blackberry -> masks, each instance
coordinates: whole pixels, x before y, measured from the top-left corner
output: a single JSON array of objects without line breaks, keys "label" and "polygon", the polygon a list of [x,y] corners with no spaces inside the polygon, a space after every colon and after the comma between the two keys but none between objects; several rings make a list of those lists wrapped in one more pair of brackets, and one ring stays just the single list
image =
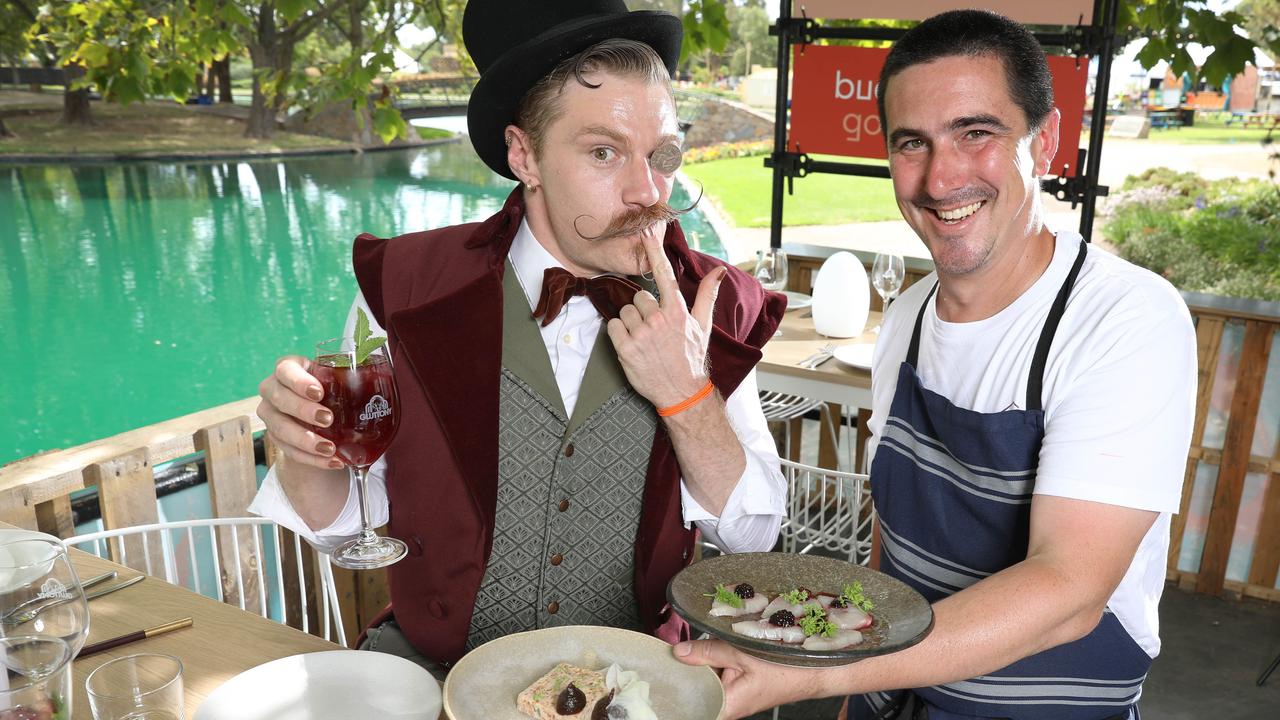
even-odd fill
[{"label": "blackberry", "polygon": [[747,583],[741,583],[734,587],[734,592],[740,599],[750,599],[755,596],[755,592],[753,586]]},{"label": "blackberry", "polygon": [[782,627],[791,627],[796,625],[796,619],[793,613],[785,609],[779,610],[771,615],[769,619],[769,623],[775,626]]},{"label": "blackberry", "polygon": [[569,683],[558,696],[555,707],[556,711],[559,715],[574,715],[583,711],[586,704],[586,696],[575,684]]},{"label": "blackberry", "polygon": [[850,605],[848,598],[844,596],[839,596],[831,603],[830,607],[840,609],[847,609]]}]

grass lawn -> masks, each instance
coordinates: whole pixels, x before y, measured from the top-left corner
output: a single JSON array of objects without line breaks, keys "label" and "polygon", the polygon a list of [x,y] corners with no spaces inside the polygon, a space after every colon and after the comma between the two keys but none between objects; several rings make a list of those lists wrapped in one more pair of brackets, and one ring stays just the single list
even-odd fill
[{"label": "grass lawn", "polygon": [[[1192,127],[1164,128],[1153,128],[1149,134],[1149,140],[1175,144],[1248,144],[1257,145],[1267,136],[1267,130],[1254,127],[1246,129],[1238,122],[1228,126],[1225,121],[1226,116],[1216,117],[1198,112]],[[1276,132],[1275,140],[1280,141],[1280,131]]]},{"label": "grass lawn", "polygon": [[[269,140],[248,139],[243,136],[245,125],[243,121],[213,115],[169,103],[152,102],[127,106],[94,102],[91,111],[95,124],[88,128],[64,126],[59,123],[61,109],[25,112],[4,116],[5,125],[16,137],[0,138],[0,157],[7,154],[35,154],[64,155],[106,153],[116,154],[234,152],[268,152],[280,150],[340,148],[350,147],[349,143],[324,137],[279,131]],[[418,127],[419,134],[425,139],[448,136],[448,132]]]},{"label": "grass lawn", "polygon": [[[789,226],[802,225],[824,225],[902,219],[893,196],[891,182],[887,179],[818,174],[794,180],[795,193],[784,198],[784,223]],[[704,185],[706,192],[737,227],[769,227],[772,189],[772,170],[763,166],[763,156],[718,160],[687,165],[683,169],[686,174]],[[816,156],[816,158],[850,162],[850,158]]]}]

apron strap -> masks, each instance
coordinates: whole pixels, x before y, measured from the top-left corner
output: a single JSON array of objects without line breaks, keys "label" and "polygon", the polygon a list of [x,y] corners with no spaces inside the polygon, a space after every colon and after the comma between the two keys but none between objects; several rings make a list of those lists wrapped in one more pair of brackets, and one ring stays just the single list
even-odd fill
[{"label": "apron strap", "polygon": [[1042,393],[1044,373],[1050,348],[1071,292],[1087,254],[1087,245],[1082,238],[1077,257],[1055,299],[1041,332],[1030,370],[1027,389],[1026,408],[1032,411],[1039,411],[1043,409]]},{"label": "apron strap", "polygon": [[905,361],[912,367],[918,369],[918,355],[922,323],[923,318],[929,301],[936,292],[939,284],[936,281],[934,286],[930,291],[922,305],[916,318],[907,356]]}]

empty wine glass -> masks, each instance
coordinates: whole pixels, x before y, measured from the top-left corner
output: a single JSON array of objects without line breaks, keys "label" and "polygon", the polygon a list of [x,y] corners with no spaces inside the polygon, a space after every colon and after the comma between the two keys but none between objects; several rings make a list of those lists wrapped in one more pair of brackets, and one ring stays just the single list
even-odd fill
[{"label": "empty wine glass", "polygon": [[89,632],[89,612],[81,583],[67,556],[66,550],[58,541],[38,538],[28,538],[0,544],[0,637],[31,636],[54,636],[64,641],[72,656],[79,652]]},{"label": "empty wine glass", "polygon": [[781,291],[786,287],[788,275],[788,259],[786,253],[779,248],[770,248],[758,251],[758,258],[754,274],[756,278],[766,290]]},{"label": "empty wine glass", "polygon": [[[772,247],[758,251],[758,260],[755,268],[754,275],[764,289],[781,292],[786,288],[788,276],[788,258],[786,253],[779,248]],[[782,334],[781,330],[777,330],[774,334],[775,338]]]},{"label": "empty wine glass", "polygon": [[[871,273],[872,284],[882,299],[883,305],[882,311],[886,310],[901,288],[905,278],[905,265],[904,258],[900,255],[889,253],[877,253],[873,262]],[[878,332],[880,328],[878,324],[871,332]]]}]

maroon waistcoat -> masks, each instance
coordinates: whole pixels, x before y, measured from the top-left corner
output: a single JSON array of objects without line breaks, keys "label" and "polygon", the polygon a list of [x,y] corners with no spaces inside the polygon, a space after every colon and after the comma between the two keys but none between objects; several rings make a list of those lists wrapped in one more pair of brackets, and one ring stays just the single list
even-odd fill
[{"label": "maroon waistcoat", "polygon": [[[378,322],[387,330],[395,364],[401,419],[398,433],[387,453],[387,491],[390,503],[389,534],[408,543],[409,556],[389,568],[390,608],[409,641],[426,656],[440,663],[454,663],[463,653],[475,600],[491,550],[497,488],[499,385],[501,364],[504,261],[524,213],[522,188],[516,187],[502,210],[485,221],[408,234],[387,240],[362,233],[355,241],[353,263],[360,288]],[[660,424],[656,431],[647,472],[642,515],[635,542],[635,587],[640,619],[651,632],[664,620],[666,585],[689,556],[694,532],[684,530],[679,491],[680,469],[669,437]],[[729,265],[715,305],[709,353],[710,379],[726,398],[761,358],[760,349],[780,322],[785,303],[781,294],[764,292],[753,278]],[[692,304],[700,279],[723,262],[690,250],[677,223],[671,223],[663,244],[687,303]]]}]

